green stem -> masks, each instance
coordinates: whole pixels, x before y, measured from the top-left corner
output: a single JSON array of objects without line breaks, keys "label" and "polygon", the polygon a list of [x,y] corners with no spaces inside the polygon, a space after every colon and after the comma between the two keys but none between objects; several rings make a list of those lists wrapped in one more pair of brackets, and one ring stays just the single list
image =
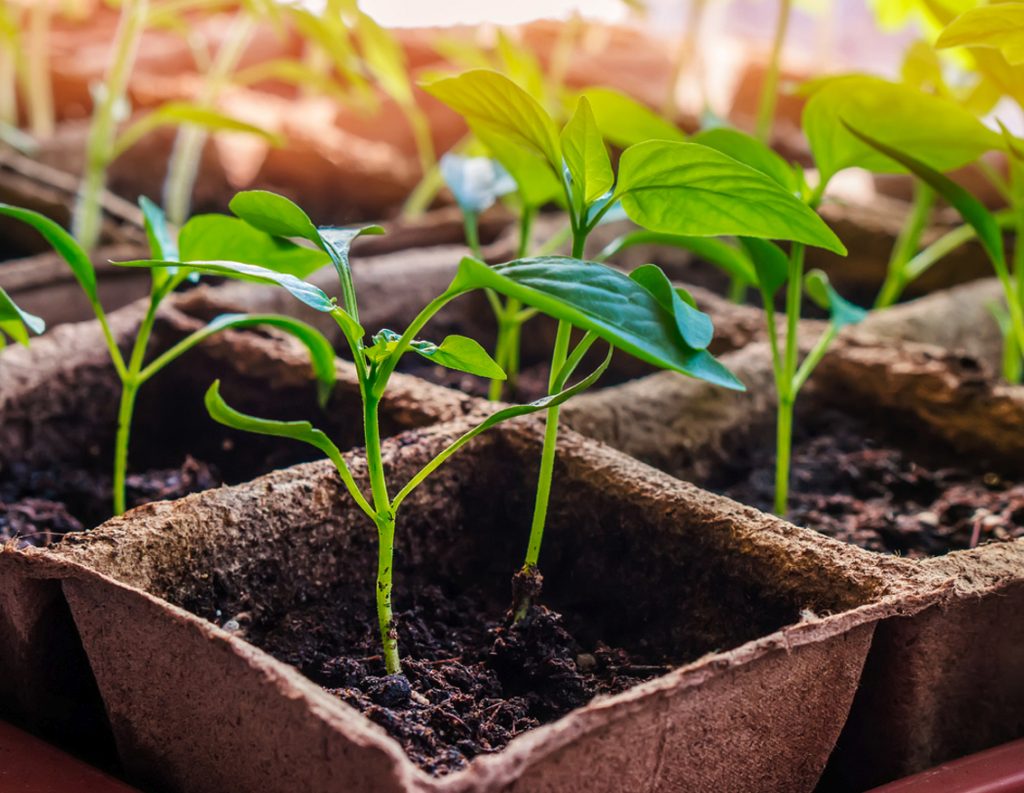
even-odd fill
[{"label": "green stem", "polygon": [[412,218],[421,216],[432,201],[443,183],[436,157],[429,121],[418,105],[413,103],[402,108],[413,134],[418,159],[422,174],[420,182],[407,199],[402,211],[403,217]]},{"label": "green stem", "polygon": [[743,304],[746,294],[747,282],[737,277],[731,277],[728,289],[727,297],[729,301],[738,304]]},{"label": "green stem", "polygon": [[777,405],[777,434],[776,441],[777,445],[774,512],[780,516],[784,516],[787,512],[789,485],[791,445],[792,441],[792,427],[794,400],[788,397],[783,397],[780,393]]},{"label": "green stem", "polygon": [[[946,233],[914,256],[907,263],[904,269],[906,283],[910,283],[921,275],[937,262],[959,247],[976,238],[976,233],[972,225],[965,224]],[[1004,210],[993,214],[1001,229],[1013,228],[1014,216],[1011,210]]]},{"label": "green stem", "polygon": [[379,425],[379,399],[368,394],[364,400],[364,429],[366,457],[374,507],[376,513],[375,520],[378,533],[378,567],[376,585],[376,605],[386,671],[388,675],[401,673],[397,633],[392,606],[393,559],[395,525],[395,519],[388,494],[382,458]]},{"label": "green stem", "polygon": [[[193,192],[200,166],[203,150],[209,134],[202,127],[186,124],[178,132],[175,139],[164,189],[164,208],[171,223],[180,227],[188,219]],[[212,106],[224,88],[247,48],[256,29],[256,20],[244,9],[238,12],[205,78],[202,90],[198,98],[198,104],[204,107]]]},{"label": "green stem", "polygon": [[889,307],[898,300],[907,284],[906,267],[918,250],[922,235],[927,226],[936,197],[935,191],[925,183],[918,180],[915,184],[914,196],[911,210],[894,244],[888,264],[886,277],[875,302],[875,309]]},{"label": "green stem", "polygon": [[769,64],[764,76],[758,109],[755,134],[761,141],[768,142],[771,137],[778,95],[778,85],[781,68],[781,57],[792,9],[792,0],[780,0],[775,32]]},{"label": "green stem", "polygon": [[463,211],[463,223],[466,242],[467,246],[474,257],[482,260],[483,256],[481,246],[479,240],[479,230],[478,213],[470,211]]},{"label": "green stem", "polygon": [[98,241],[101,227],[101,197],[106,186],[107,170],[113,156],[118,110],[124,100],[147,16],[149,0],[135,0],[123,4],[116,35],[114,58],[105,78],[103,95],[98,98],[94,111],[87,142],[85,173],[76,201],[72,223],[72,231],[78,242],[88,251],[94,248]]}]

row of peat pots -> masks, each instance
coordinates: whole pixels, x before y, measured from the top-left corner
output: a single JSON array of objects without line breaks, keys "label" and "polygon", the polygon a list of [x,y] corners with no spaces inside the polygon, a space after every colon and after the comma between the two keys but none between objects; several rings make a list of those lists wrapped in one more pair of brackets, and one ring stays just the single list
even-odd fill
[{"label": "row of peat pots", "polygon": [[[758,311],[694,290],[716,323],[719,353],[751,390],[735,397],[672,374],[652,374],[616,358],[603,387],[566,405],[544,559],[546,611],[514,631],[503,628],[510,575],[526,540],[542,432],[534,419],[514,421],[477,438],[410,496],[399,524],[396,601],[412,691],[383,676],[372,625],[376,538],[325,462],[304,462],[305,448],[292,442],[239,434],[212,423],[201,408],[203,390],[218,377],[228,402],[245,412],[279,418],[311,417],[345,449],[360,443],[358,382],[344,360],[327,410],[318,409],[305,350],[282,335],[230,332],[212,337],[153,381],[138,401],[128,496],[138,509],[41,549],[10,541],[0,554],[0,711],[154,791],[562,791],[857,791],[1024,734],[1024,547],[1001,532],[1007,524],[1024,525],[1019,469],[1024,433],[1024,392],[995,380],[1001,341],[985,306],[1000,293],[991,281],[977,281],[879,314],[840,339],[814,376],[803,400],[794,456],[794,518],[850,543],[762,513],[773,415],[771,368]],[[57,327],[30,346],[0,353],[0,496],[12,514],[55,533],[95,526],[106,517],[107,479],[119,385],[94,321]],[[403,482],[489,408],[462,383],[422,367],[395,378],[381,409],[388,476]],[[450,245],[363,256],[355,265],[366,327],[399,327],[449,280],[461,252]],[[194,289],[176,298],[157,323],[153,345],[165,349],[212,317],[230,310],[295,310],[271,289],[232,284]],[[455,302],[437,319],[446,329],[486,340],[488,309],[482,302]],[[524,391],[553,329],[533,322],[523,342]],[[113,334],[131,338],[146,308],[135,302],[111,315]],[[366,470],[357,451],[348,463],[363,485]]]}]

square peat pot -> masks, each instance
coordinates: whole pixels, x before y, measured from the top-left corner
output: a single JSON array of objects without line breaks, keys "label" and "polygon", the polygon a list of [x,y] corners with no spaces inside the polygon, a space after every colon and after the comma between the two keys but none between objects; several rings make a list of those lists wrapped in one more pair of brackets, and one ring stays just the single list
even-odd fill
[{"label": "square peat pot", "polygon": [[[1000,383],[986,362],[999,359],[999,339],[990,334],[974,335],[970,352],[955,349],[957,327],[968,337],[963,316],[981,316],[994,287],[981,281],[882,314],[841,337],[815,373],[798,403],[791,505],[794,522],[824,530],[884,554],[906,555],[927,586],[947,586],[941,602],[915,615],[888,619],[879,625],[851,716],[826,775],[824,790],[861,790],[1024,735],[1024,557],[1021,460],[1024,453],[1024,389]],[[562,411],[570,426],[667,472],[770,510],[774,467],[774,386],[768,348],[758,343],[722,358],[749,388],[748,394],[725,393],[703,384],[662,373],[576,399]],[[919,344],[930,337],[939,345]]]},{"label": "square peat pot", "polygon": [[[329,463],[307,463],[238,485],[144,507],[59,545],[40,564],[61,581],[130,779],[147,789],[193,793],[231,790],[320,791],[812,791],[848,714],[878,620],[927,607],[937,596],[912,585],[913,565],[831,541],[670,477],[568,431],[560,438],[553,499],[542,558],[545,608],[530,612],[524,633],[555,623],[563,653],[536,663],[505,625],[511,572],[518,567],[529,525],[541,439],[541,425],[527,419],[489,432],[455,455],[403,504],[396,536],[395,607],[411,692],[382,676],[372,615],[377,533],[350,500]],[[463,421],[408,432],[384,443],[389,480],[403,482],[467,427]],[[492,715],[508,727],[509,702],[523,708],[515,718],[542,722],[509,741],[496,739]],[[449,712],[476,690],[484,718],[469,725],[467,711]],[[461,687],[452,700],[437,691],[438,676]],[[349,455],[353,472],[366,485],[361,458]],[[492,682],[474,689],[483,668]],[[395,715],[417,713],[411,726]]]},{"label": "square peat pot", "polygon": [[[136,504],[241,480],[309,458],[306,448],[289,440],[258,437],[226,429],[207,417],[202,394],[219,377],[227,400],[241,410],[277,418],[310,417],[346,449],[361,443],[359,386],[350,365],[338,361],[337,385],[325,412],[317,406],[315,384],[305,347],[278,333],[231,332],[214,335],[160,373],[140,391],[130,449],[129,492]],[[5,502],[0,531],[17,530],[16,519],[53,515],[53,531],[92,528],[110,516],[109,472],[120,389],[96,321],[58,327],[26,348],[12,346],[0,353],[0,501]],[[17,550],[25,539],[0,542],[0,714],[26,723],[55,740],[76,745],[91,734],[80,725],[104,722],[58,584],[36,574],[35,558]],[[382,432],[388,434],[460,416],[473,409],[473,399],[410,377],[398,376],[382,407]],[[162,311],[152,339],[151,358],[203,324],[194,316],[177,309],[174,301]],[[146,308],[138,303],[109,315],[113,334],[124,349],[131,341]],[[40,544],[59,537],[40,534],[26,539]]]}]

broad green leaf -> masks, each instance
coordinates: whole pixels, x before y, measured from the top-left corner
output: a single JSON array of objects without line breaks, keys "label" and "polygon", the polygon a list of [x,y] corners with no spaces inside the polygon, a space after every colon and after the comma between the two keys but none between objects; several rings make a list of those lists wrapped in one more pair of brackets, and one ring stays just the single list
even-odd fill
[{"label": "broad green leaf", "polygon": [[151,254],[155,258],[169,260],[178,259],[178,248],[170,234],[165,214],[162,209],[145,196],[140,196],[138,202],[143,215],[144,226]]},{"label": "broad green leaf", "polygon": [[565,126],[561,134],[560,141],[566,165],[572,178],[572,193],[577,213],[610,191],[614,184],[614,175],[607,150],[589,103],[585,96],[580,98],[573,116]]},{"label": "broad green leaf", "polygon": [[424,89],[464,117],[474,131],[490,132],[531,149],[543,156],[556,170],[561,168],[562,159],[559,148],[557,131],[551,118],[539,103],[513,82],[497,72],[486,70],[472,70],[455,77],[443,79],[426,85]]},{"label": "broad green leaf", "polygon": [[701,131],[690,138],[691,142],[704,145],[721,152],[746,165],[768,176],[790,193],[795,193],[798,187],[792,167],[778,154],[756,138],[738,130],[724,127],[717,127]]},{"label": "broad green leaf", "polygon": [[272,285],[281,286],[302,302],[318,311],[329,313],[336,310],[335,304],[322,290],[287,273],[282,273],[263,267],[240,262],[192,260],[178,262],[156,260],[112,261],[117,266],[154,268],[159,267],[184,266],[202,274],[232,278],[239,280]]},{"label": "broad green leaf", "polygon": [[867,316],[868,312],[864,309],[846,300],[839,295],[832,286],[827,276],[823,271],[816,269],[806,273],[804,284],[805,290],[812,300],[821,307],[829,311],[831,322],[838,328],[859,323]]},{"label": "broad green leaf", "polygon": [[524,205],[530,208],[537,208],[561,198],[563,194],[563,188],[550,163],[534,150],[518,144],[498,134],[477,128],[475,133],[481,142],[507,171],[518,187],[518,193]]},{"label": "broad green leaf", "polygon": [[696,350],[706,349],[712,340],[714,332],[712,321],[709,316],[698,310],[692,305],[692,296],[688,301],[676,289],[663,271],[654,264],[647,264],[634,269],[629,277],[645,288],[663,308],[675,317],[677,327],[685,343]]},{"label": "broad green leaf", "polygon": [[836,172],[854,166],[877,172],[902,172],[904,167],[852,135],[843,125],[843,121],[873,137],[887,141],[900,150],[914,152],[917,159],[940,172],[956,169],[973,161],[986,151],[1000,146],[998,135],[986,127],[970,112],[952,101],[920,92],[910,87],[871,77],[855,76],[831,81],[811,97],[803,111],[803,126],[823,183],[827,183]]},{"label": "broad green leaf", "polygon": [[625,148],[635,144],[651,140],[682,141],[686,139],[685,134],[671,122],[663,118],[646,106],[627,95],[614,89],[599,87],[590,87],[581,92],[589,101],[598,126],[606,140],[618,147]]},{"label": "broad green leaf", "polygon": [[875,139],[844,122],[846,129],[865,144],[891,159],[896,161],[930,186],[960,213],[961,217],[976,230],[979,240],[999,273],[1006,271],[1006,263],[1004,245],[999,223],[987,209],[961,186],[919,160],[888,144]]},{"label": "broad green leaf", "polygon": [[240,132],[262,137],[275,146],[283,145],[283,138],[277,134],[212,109],[200,107],[186,102],[169,102],[147,114],[127,127],[116,140],[113,155],[115,159],[133,146],[144,137],[161,126],[188,124],[198,126],[213,132]]},{"label": "broad green leaf", "polygon": [[219,214],[194,215],[182,228],[179,234],[180,259],[191,261],[234,261],[263,266],[280,273],[287,273],[303,279],[331,262],[329,256],[319,248],[313,249],[296,245],[283,238],[271,235],[254,227],[242,219]]},{"label": "broad green leaf", "polygon": [[480,344],[468,337],[457,335],[450,335],[445,338],[439,346],[427,341],[414,341],[410,349],[432,362],[447,368],[491,379],[506,380],[506,374]]},{"label": "broad green leaf", "polygon": [[941,32],[935,45],[939,49],[958,46],[981,47],[997,49],[1010,65],[1024,64],[1024,2],[1003,2],[970,9],[955,19]]},{"label": "broad green leaf", "polygon": [[497,161],[486,157],[470,157],[446,152],[440,160],[440,170],[445,182],[462,211],[468,214],[478,214],[489,208],[502,196],[516,191],[517,186],[514,180]]},{"label": "broad green leaf", "polygon": [[616,193],[629,217],[639,225],[653,231],[696,236],[734,235],[798,241],[844,254],[846,249],[832,231],[815,212],[764,174],[718,151],[699,144],[652,141],[629,147],[621,158]]},{"label": "broad green leaf", "polygon": [[0,287],[0,349],[5,345],[4,338],[5,334],[21,344],[27,345],[29,340],[29,331],[40,335],[45,329],[45,322],[40,318],[20,309],[4,290]]},{"label": "broad green leaf", "polygon": [[32,226],[45,238],[48,243],[66,262],[92,304],[99,304],[97,290],[95,270],[89,257],[73,237],[58,224],[44,215],[34,211],[0,203],[0,215],[8,216]]},{"label": "broad green leaf", "polygon": [[727,387],[742,390],[742,384],[707,352],[690,348],[681,337],[674,316],[665,310],[647,290],[624,274],[601,264],[564,257],[541,257],[519,260],[491,267],[467,256],[461,261],[457,275],[449,289],[456,292],[487,288],[516,299],[549,315],[595,334],[643,361]]},{"label": "broad green leaf", "polygon": [[757,281],[757,275],[747,255],[733,245],[718,239],[707,237],[696,237],[661,233],[640,230],[628,233],[611,242],[597,257],[599,261],[604,261],[633,246],[648,244],[673,247],[689,251],[719,267],[732,277],[750,285]]},{"label": "broad green leaf", "polygon": [[228,204],[233,213],[254,227],[274,236],[304,238],[319,246],[321,242],[317,229],[306,213],[295,203],[279,194],[263,190],[250,190],[237,193]]},{"label": "broad green leaf", "polygon": [[496,53],[500,61],[500,71],[543,105],[546,105],[546,95],[544,70],[533,51],[528,47],[511,38],[504,29],[498,28]]},{"label": "broad green leaf", "polygon": [[755,238],[740,238],[740,242],[746,251],[756,273],[756,282],[759,289],[766,298],[771,298],[787,282],[789,264],[788,257],[779,246],[769,241]]}]

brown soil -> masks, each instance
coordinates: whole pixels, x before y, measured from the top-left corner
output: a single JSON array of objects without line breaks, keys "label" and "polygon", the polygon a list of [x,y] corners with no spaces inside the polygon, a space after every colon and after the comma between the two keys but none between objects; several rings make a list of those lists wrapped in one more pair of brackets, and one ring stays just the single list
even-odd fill
[{"label": "brown soil", "polygon": [[[789,520],[870,550],[919,558],[969,548],[984,542],[1010,540],[1024,536],[1024,483],[1003,477],[1003,472],[981,460],[967,458],[920,434],[913,421],[890,415],[875,421],[833,409],[806,410],[798,422],[794,441]],[[774,491],[774,442],[755,443],[752,466],[729,472],[707,485],[739,501],[771,511]],[[881,425],[902,429],[879,430]]]},{"label": "brown soil", "polygon": [[599,641],[583,646],[568,630],[562,615],[535,605],[519,625],[508,628],[505,607],[478,587],[460,591],[433,583],[401,581],[409,607],[396,612],[404,674],[386,676],[373,609],[365,593],[346,586],[325,601],[298,606],[285,615],[218,609],[210,618],[291,665],[378,724],[400,742],[411,759],[430,774],[442,775],[462,768],[475,756],[499,751],[518,735],[590,702],[594,695],[616,693],[671,669],[664,659],[634,658],[624,649],[613,649]]},{"label": "brown soil", "polygon": [[[109,472],[78,468],[56,467],[43,470],[32,470],[26,465],[14,465],[0,483],[0,542],[16,539],[20,545],[44,546],[60,540],[65,533],[91,528],[111,517],[112,484]],[[127,476],[126,497],[129,508],[158,500],[173,499],[221,485],[224,481],[215,467],[187,456],[183,464],[177,468],[153,470]]]}]

